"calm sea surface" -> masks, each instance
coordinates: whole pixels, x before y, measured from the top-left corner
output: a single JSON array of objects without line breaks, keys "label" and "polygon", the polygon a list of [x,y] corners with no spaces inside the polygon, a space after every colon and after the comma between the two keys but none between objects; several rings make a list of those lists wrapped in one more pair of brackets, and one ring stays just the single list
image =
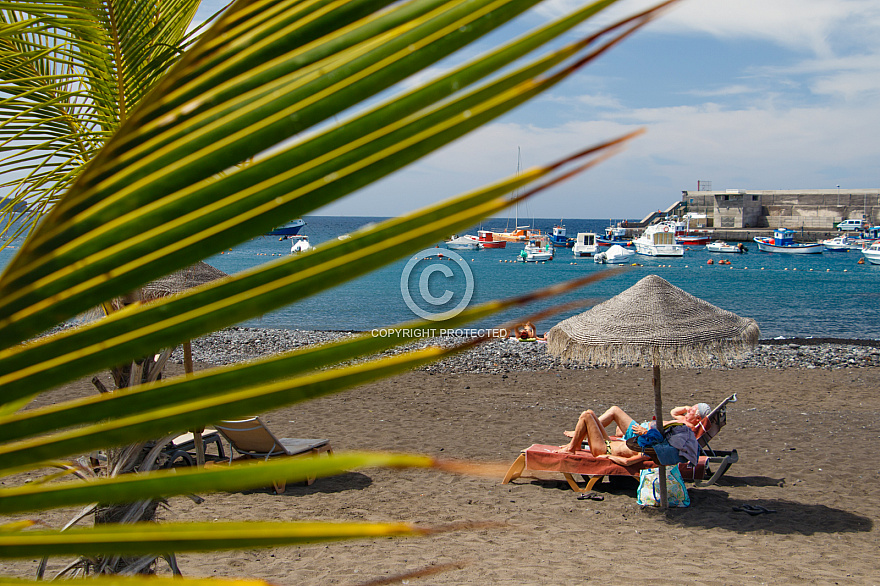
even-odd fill
[{"label": "calm sea surface", "polygon": [[[649,273],[657,274],[694,295],[737,314],[756,319],[764,337],[820,337],[880,339],[880,265],[858,264],[859,252],[828,252],[818,255],[785,255],[759,252],[752,242],[746,255],[709,254],[703,247],[693,247],[681,258],[656,258],[638,255],[633,259],[645,266],[624,268],[596,264],[590,259],[574,259],[569,249],[557,249],[556,259],[545,264],[508,262],[516,259],[523,245],[510,243],[502,250],[459,251],[474,278],[471,304],[515,295],[598,271],[613,273],[609,278],[559,299],[497,316],[473,327],[492,327],[553,303],[586,298],[600,302],[627,288]],[[289,306],[242,325],[260,327],[327,330],[366,330],[392,325],[416,319],[403,297],[400,278],[409,259],[403,259],[330,291],[303,300],[292,295]],[[442,263],[451,277],[437,271],[437,259],[415,262],[406,286],[414,303],[425,310],[447,309],[461,302],[466,281],[460,265],[447,261]],[[279,241],[277,237],[259,237],[206,261],[230,274],[273,260],[271,255],[286,256],[290,248],[290,241]],[[309,236],[312,245],[328,241],[382,218],[311,216],[301,233]],[[583,230],[601,233],[610,221],[606,220],[564,220],[569,237]],[[419,275],[425,277],[429,294],[440,298],[447,290],[453,295],[446,305],[428,306],[419,295]],[[538,322],[541,333],[573,312]],[[549,232],[557,221],[552,219],[536,219],[533,225]],[[487,229],[503,229],[508,222],[502,219],[484,222]],[[706,265],[709,258],[731,260],[731,266]],[[5,265],[14,251],[0,251],[0,265]]]}]

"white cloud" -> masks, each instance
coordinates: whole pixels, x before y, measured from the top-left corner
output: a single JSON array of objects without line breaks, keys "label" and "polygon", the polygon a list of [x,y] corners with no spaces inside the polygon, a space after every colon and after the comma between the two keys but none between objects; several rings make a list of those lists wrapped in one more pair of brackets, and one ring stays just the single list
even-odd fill
[{"label": "white cloud", "polygon": [[[796,50],[809,51],[817,55],[828,56],[832,54],[831,42],[840,35],[840,29],[845,26],[847,40],[851,41],[852,34],[858,34],[861,41],[876,42],[875,27],[880,18],[880,4],[872,0],[714,0],[683,0],[675,5],[660,18],[649,26],[652,31],[672,34],[693,33],[707,34],[724,39],[758,39]],[[607,10],[600,21],[609,22],[660,3],[653,0],[624,0]],[[548,0],[537,9],[546,18],[558,17],[580,5],[579,0]]]}]

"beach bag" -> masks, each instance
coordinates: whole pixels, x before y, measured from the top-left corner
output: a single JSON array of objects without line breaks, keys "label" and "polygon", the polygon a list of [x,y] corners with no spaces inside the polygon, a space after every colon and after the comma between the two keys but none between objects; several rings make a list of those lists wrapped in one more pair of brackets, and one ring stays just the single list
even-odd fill
[{"label": "beach bag", "polygon": [[[660,502],[659,485],[659,468],[641,469],[637,498],[637,503],[642,506],[659,506]],[[667,499],[669,507],[689,507],[690,499],[678,466],[674,465],[666,468],[667,478]]]}]

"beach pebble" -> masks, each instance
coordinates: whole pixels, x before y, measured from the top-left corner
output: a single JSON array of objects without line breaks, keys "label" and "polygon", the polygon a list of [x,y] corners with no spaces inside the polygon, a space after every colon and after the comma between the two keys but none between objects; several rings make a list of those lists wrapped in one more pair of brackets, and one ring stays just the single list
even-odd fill
[{"label": "beach pebble", "polygon": [[[825,368],[880,367],[880,342],[865,340],[844,340],[817,338],[761,340],[751,353],[740,359],[725,365],[716,360],[709,368]],[[244,362],[310,345],[338,340],[355,335],[357,332],[268,329],[244,327],[231,327],[192,341],[194,361],[216,365]],[[593,368],[575,364],[565,364],[546,352],[547,343],[538,342],[519,342],[507,339],[486,342],[471,350],[422,367],[423,371],[440,374],[451,373],[490,373],[505,374],[518,371],[538,371]],[[437,345],[446,347],[464,342],[468,338],[451,336],[422,340],[385,351],[382,356],[391,356],[405,351]],[[184,354],[179,346],[172,355],[171,361],[182,363]]]}]

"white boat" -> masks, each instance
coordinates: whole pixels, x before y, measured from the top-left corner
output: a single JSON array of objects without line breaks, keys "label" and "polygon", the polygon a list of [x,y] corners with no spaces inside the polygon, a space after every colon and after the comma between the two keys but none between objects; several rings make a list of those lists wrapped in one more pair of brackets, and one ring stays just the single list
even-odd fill
[{"label": "white boat", "polygon": [[445,242],[446,248],[453,250],[476,250],[480,248],[480,244],[475,237],[466,237],[468,236],[457,237],[453,236],[451,240]]},{"label": "white boat", "polygon": [[290,254],[294,254],[309,251],[312,247],[309,242],[308,236],[304,235],[295,235],[288,237],[293,241],[291,247]]},{"label": "white boat", "polygon": [[602,264],[627,264],[631,262],[632,258],[635,254],[635,250],[618,245],[613,245],[606,250],[594,255],[594,262]]},{"label": "white boat", "polygon": [[554,255],[554,249],[548,238],[543,237],[538,239],[533,239],[528,242],[520,254],[520,258],[526,262],[540,262],[552,260]]},{"label": "white boat", "polygon": [[827,240],[819,241],[825,248],[825,250],[832,251],[862,250],[862,245],[858,243],[853,239],[845,235],[841,235]]},{"label": "white boat", "polygon": [[862,250],[863,255],[871,264],[875,264],[880,265],[880,240],[872,244],[868,247]]},{"label": "white boat", "polygon": [[598,251],[597,235],[592,232],[582,232],[577,234],[572,250],[574,257],[587,257],[594,256]]},{"label": "white boat", "polygon": [[742,243],[736,244],[732,244],[719,240],[718,240],[706,245],[706,250],[709,252],[724,253],[742,253],[747,252],[747,248]]},{"label": "white boat", "polygon": [[824,249],[824,245],[818,242],[812,243],[798,243],[794,242],[794,231],[789,229],[784,229],[778,228],[774,230],[773,237],[755,237],[753,240],[757,243],[759,250],[766,252],[776,252],[790,254],[807,254],[822,253]]},{"label": "white boat", "polygon": [[637,253],[650,256],[684,256],[684,246],[675,242],[675,227],[673,223],[669,222],[662,222],[649,226],[645,229],[644,233],[632,241]]}]

